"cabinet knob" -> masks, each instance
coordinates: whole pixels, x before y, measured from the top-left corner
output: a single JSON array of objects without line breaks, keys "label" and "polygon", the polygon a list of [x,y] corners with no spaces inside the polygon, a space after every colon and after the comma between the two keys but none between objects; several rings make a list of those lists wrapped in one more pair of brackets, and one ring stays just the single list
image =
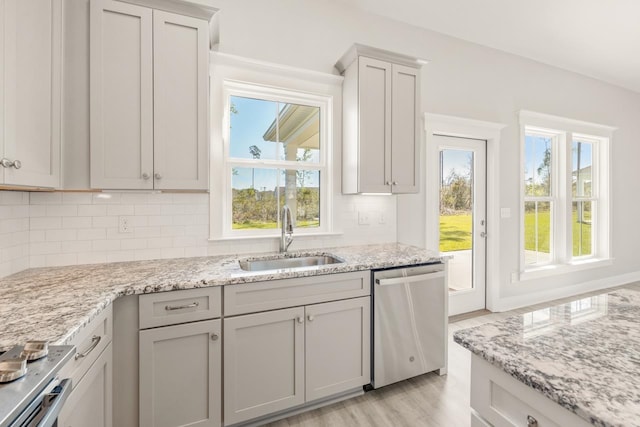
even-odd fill
[{"label": "cabinet knob", "polygon": [[159,180],[163,178],[162,177],[160,173],[155,173],[154,175],[155,179]]},{"label": "cabinet knob", "polygon": [[147,173],[145,171],[142,175],[142,177],[144,180],[148,180],[150,177],[151,176]]},{"label": "cabinet knob", "polygon": [[217,341],[219,339],[219,335],[216,333],[212,333],[211,336],[211,340],[213,341]]},{"label": "cabinet knob", "polygon": [[301,324],[304,323],[304,318],[299,316],[298,318],[297,316],[297,322]]},{"label": "cabinet knob", "polygon": [[390,181],[386,181],[385,184],[386,185],[391,185],[391,182]]},{"label": "cabinet knob", "polygon": [[14,161],[13,162],[13,167],[16,169],[20,169],[22,165],[20,160],[16,160]]},{"label": "cabinet knob", "polygon": [[13,163],[12,161],[6,158],[2,158],[0,161],[0,166],[7,168],[8,168],[12,167]]},{"label": "cabinet knob", "polygon": [[313,321],[314,320],[314,316],[312,315],[308,315],[307,319],[310,321]]},{"label": "cabinet knob", "polygon": [[527,427],[538,427],[538,422],[533,416],[529,415],[527,415]]},{"label": "cabinet knob", "polygon": [[398,184],[398,182],[394,181],[393,180],[392,185],[397,186]]}]

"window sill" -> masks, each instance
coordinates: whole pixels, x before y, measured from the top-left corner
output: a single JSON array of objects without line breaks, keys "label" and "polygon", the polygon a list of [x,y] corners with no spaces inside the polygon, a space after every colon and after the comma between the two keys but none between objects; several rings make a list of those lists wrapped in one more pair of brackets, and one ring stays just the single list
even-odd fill
[{"label": "window sill", "polygon": [[556,264],[543,266],[527,270],[519,274],[519,282],[541,278],[571,273],[595,268],[599,268],[613,265],[613,258],[608,258],[606,259],[592,259],[576,261],[568,264]]},{"label": "window sill", "polygon": [[[239,235],[212,237],[209,240],[210,242],[221,241],[248,240],[271,239],[279,239],[281,236],[280,232],[276,234],[254,235],[243,236]],[[299,238],[308,238],[330,236],[340,236],[344,234],[343,232],[327,232],[305,233],[295,233],[295,231],[292,235],[294,239]]]}]

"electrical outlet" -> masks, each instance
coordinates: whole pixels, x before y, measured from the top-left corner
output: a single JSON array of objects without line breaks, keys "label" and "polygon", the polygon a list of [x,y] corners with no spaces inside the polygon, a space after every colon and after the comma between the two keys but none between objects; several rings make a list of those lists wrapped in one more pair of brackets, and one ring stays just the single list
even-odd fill
[{"label": "electrical outlet", "polygon": [[119,219],[119,223],[118,232],[121,233],[130,233],[134,230],[131,229],[130,222],[130,218],[126,216],[120,216]]},{"label": "electrical outlet", "polygon": [[378,220],[379,224],[385,224],[386,222],[386,218],[384,212],[381,212],[380,211]]},{"label": "electrical outlet", "polygon": [[361,225],[369,225],[370,223],[370,216],[368,212],[360,211],[358,213],[358,224]]}]

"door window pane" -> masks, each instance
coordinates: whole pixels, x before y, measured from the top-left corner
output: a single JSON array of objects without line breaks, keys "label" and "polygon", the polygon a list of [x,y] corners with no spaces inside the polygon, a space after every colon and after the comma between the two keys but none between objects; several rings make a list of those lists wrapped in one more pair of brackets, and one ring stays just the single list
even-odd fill
[{"label": "door window pane", "polygon": [[572,204],[572,214],[573,256],[579,256],[592,255],[592,222],[593,202],[589,201],[574,201]]},{"label": "door window pane", "polygon": [[551,196],[551,185],[552,141],[552,137],[538,135],[527,133],[525,136],[525,148],[524,152],[525,172],[525,196]]},{"label": "door window pane", "polygon": [[546,263],[551,261],[550,247],[551,235],[551,202],[526,201],[525,205],[524,229],[525,237],[525,264],[529,265],[534,264]]}]

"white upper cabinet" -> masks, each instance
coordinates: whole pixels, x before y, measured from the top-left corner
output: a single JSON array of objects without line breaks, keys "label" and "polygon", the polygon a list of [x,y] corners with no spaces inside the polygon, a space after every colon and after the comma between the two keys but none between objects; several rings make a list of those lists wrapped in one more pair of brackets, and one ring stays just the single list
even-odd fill
[{"label": "white upper cabinet", "polygon": [[0,0],[0,83],[0,158],[0,183],[11,186],[60,187],[61,61],[62,0]]},{"label": "white upper cabinet", "polygon": [[91,2],[91,46],[90,50],[91,110],[91,187],[96,188],[125,189],[206,189],[208,182],[207,170],[208,112],[208,25],[207,21],[111,0],[100,0]]},{"label": "white upper cabinet", "polygon": [[366,193],[417,193],[420,187],[420,142],[418,121],[419,107],[419,77],[420,67],[424,61],[356,44],[336,65],[345,78],[343,89],[343,194]]}]

